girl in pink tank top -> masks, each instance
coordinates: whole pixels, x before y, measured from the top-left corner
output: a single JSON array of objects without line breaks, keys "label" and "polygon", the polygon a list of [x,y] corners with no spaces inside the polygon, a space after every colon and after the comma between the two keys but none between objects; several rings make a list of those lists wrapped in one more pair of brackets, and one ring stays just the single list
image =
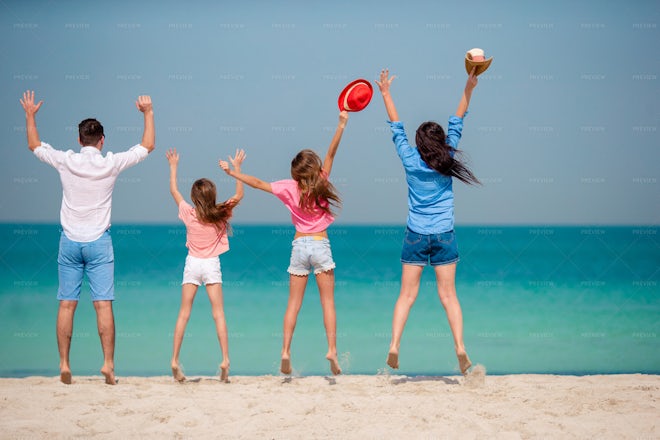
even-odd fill
[{"label": "girl in pink tank top", "polygon": [[314,151],[306,149],[299,152],[293,160],[291,166],[291,179],[269,183],[229,167],[229,163],[221,161],[220,166],[231,176],[253,187],[273,194],[283,202],[291,214],[292,222],[296,229],[288,271],[290,275],[289,297],[283,325],[283,341],[280,370],[284,374],[292,374],[290,349],[298,313],[301,307],[309,275],[313,270],[321,298],[328,348],[326,355],[332,373],[336,375],[341,373],[336,346],[336,316],[334,302],[334,264],[327,232],[327,227],[335,220],[331,208],[340,205],[340,199],[335,188],[328,180],[332,166],[349,114],[343,110],[339,116],[339,122],[323,162]]}]

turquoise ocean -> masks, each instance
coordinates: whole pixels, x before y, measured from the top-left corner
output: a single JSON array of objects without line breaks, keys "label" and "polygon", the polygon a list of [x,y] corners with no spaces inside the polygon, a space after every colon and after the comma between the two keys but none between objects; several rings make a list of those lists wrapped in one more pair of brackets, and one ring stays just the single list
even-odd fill
[{"label": "turquoise ocean", "polygon": [[[463,309],[466,347],[474,363],[484,364],[489,374],[539,373],[568,374],[624,373],[660,373],[660,240],[655,226],[602,227],[598,226],[457,226],[456,231],[461,259],[457,272],[457,290]],[[180,302],[180,283],[186,251],[184,227],[178,225],[112,225],[115,254],[116,374],[144,376],[169,374],[173,330]],[[288,295],[288,262],[293,231],[289,225],[234,225],[230,251],[221,257],[232,375],[278,374],[282,321]],[[328,231],[336,264],[336,301],[340,362],[346,374],[376,374],[384,372],[391,328],[392,310],[398,295],[400,274],[399,254],[405,226],[352,226],[337,224]],[[1,224],[0,237],[0,377],[59,374],[55,332],[59,226],[42,224]],[[399,373],[409,375],[452,375],[458,372],[449,328],[436,292],[433,271],[427,268],[402,340]],[[295,373],[302,375],[328,374],[325,338],[317,288],[311,277],[293,340],[292,360]],[[188,376],[215,375],[221,357],[205,289],[199,289],[180,357]],[[102,359],[92,302],[84,285],[74,324],[71,358],[74,375],[97,375]]]}]

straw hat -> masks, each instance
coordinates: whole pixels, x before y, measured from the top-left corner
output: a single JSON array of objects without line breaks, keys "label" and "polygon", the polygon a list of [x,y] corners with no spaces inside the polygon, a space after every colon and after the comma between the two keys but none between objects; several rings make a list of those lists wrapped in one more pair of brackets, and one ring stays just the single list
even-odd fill
[{"label": "straw hat", "polygon": [[493,57],[485,59],[483,50],[479,48],[473,48],[466,53],[465,60],[465,67],[468,74],[471,72],[474,67],[476,67],[475,76],[479,75],[486,71],[489,67],[493,59]]},{"label": "straw hat", "polygon": [[364,109],[369,103],[373,94],[373,89],[369,81],[363,79],[359,79],[352,82],[345,87],[340,94],[338,99],[338,103],[340,111],[358,112]]}]

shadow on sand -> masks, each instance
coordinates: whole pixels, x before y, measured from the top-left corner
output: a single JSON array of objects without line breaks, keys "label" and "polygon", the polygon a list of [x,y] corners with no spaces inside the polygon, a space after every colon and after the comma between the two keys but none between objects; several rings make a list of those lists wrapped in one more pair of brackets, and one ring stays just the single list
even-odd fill
[{"label": "shadow on sand", "polygon": [[443,382],[448,385],[458,385],[461,383],[457,380],[441,376],[414,376],[412,377],[403,377],[395,378],[390,381],[393,385],[397,385],[412,382],[431,382],[438,381]]}]

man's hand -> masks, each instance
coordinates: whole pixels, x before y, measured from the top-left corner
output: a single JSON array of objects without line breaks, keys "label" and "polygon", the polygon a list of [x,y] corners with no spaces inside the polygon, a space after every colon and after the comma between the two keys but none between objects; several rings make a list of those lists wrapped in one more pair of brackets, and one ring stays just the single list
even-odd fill
[{"label": "man's hand", "polygon": [[28,147],[32,152],[41,145],[41,141],[38,132],[36,124],[36,114],[43,103],[43,101],[39,101],[36,105],[34,101],[34,91],[28,91],[24,92],[23,97],[20,102],[25,111],[26,121],[26,131]]},{"label": "man's hand", "polygon": [[145,113],[149,111],[153,111],[153,108],[150,96],[146,95],[141,95],[136,102],[136,106],[139,111]]},{"label": "man's hand", "polygon": [[155,134],[154,115],[153,108],[150,96],[146,95],[141,95],[136,102],[137,109],[144,114],[144,130],[141,142],[140,144],[150,152],[155,148]]},{"label": "man's hand", "polygon": [[380,81],[377,80],[375,81],[379,88],[382,94],[385,94],[389,92],[389,88],[392,82],[396,76],[389,76],[389,70],[387,69],[383,69],[380,74]]},{"label": "man's hand", "polygon": [[26,115],[35,115],[38,111],[43,103],[43,101],[39,101],[36,105],[34,99],[34,91],[29,91],[24,92],[23,97],[20,102],[25,111]]}]

